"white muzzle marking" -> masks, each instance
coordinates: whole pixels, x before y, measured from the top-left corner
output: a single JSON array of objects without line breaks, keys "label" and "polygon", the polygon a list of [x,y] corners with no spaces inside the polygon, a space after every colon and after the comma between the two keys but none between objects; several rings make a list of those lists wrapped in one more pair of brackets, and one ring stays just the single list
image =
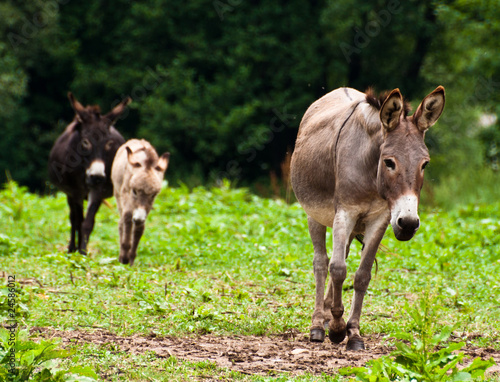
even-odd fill
[{"label": "white muzzle marking", "polygon": [[412,219],[417,220],[419,219],[418,212],[418,199],[416,195],[412,194],[406,194],[397,199],[393,206],[391,210],[391,224],[393,227],[398,226],[399,219]]},{"label": "white muzzle marking", "polygon": [[95,176],[105,177],[105,165],[103,161],[101,160],[96,160],[94,161],[93,161],[90,167],[86,170],[86,174],[88,177]]},{"label": "white muzzle marking", "polygon": [[147,213],[145,209],[143,208],[137,208],[133,211],[133,215],[132,218],[135,224],[136,223],[142,224],[145,222],[147,215]]}]

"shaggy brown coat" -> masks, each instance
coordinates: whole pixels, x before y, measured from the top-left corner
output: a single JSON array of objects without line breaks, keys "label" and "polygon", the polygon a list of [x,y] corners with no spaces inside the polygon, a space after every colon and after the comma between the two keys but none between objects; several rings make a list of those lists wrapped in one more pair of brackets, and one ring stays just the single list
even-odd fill
[{"label": "shaggy brown coat", "polygon": [[[125,110],[131,99],[127,98],[106,114],[102,116],[99,106],[83,106],[72,94],[68,93],[69,100],[75,112],[75,117],[55,143],[49,155],[49,177],[52,183],[67,195],[67,199],[70,210],[71,234],[68,250],[72,252],[78,250],[82,253],[86,253],[87,244],[94,225],[95,216],[103,200],[113,195],[113,189],[110,177],[112,163],[117,150],[125,140],[113,125]],[[88,199],[87,213],[84,219],[83,211],[84,199]],[[78,243],[75,241],[78,234]]]},{"label": "shaggy brown coat", "polygon": [[159,157],[151,144],[145,140],[132,139],[128,141],[119,148],[112,166],[112,180],[114,188],[114,193],[120,215],[119,227],[120,241],[120,248],[119,261],[124,264],[133,265],[136,257],[138,244],[144,232],[146,219],[152,208],[155,199],[161,189],[163,177],[168,165],[170,153],[166,152]]},{"label": "shaggy brown coat", "polygon": [[[312,316],[311,341],[324,341],[325,325],[329,326],[329,336],[332,341],[339,343],[348,335],[347,349],[352,350],[364,349],[364,345],[359,333],[359,323],[363,299],[370,281],[372,267],[378,247],[390,222],[398,240],[410,240],[419,227],[418,206],[425,168],[430,158],[424,142],[425,131],[436,122],[443,110],[445,101],[444,88],[439,86],[424,99],[413,116],[408,116],[408,109],[398,88],[381,98],[377,98],[371,93],[366,94],[350,88],[338,88],[311,104],[302,119],[291,163],[291,183],[297,198],[308,215],[308,226],[314,249],[313,265],[316,282],[316,296],[315,309]],[[354,277],[354,297],[347,325],[343,319],[342,286],[346,276],[346,260],[353,237],[364,233],[364,242],[360,265]],[[333,227],[333,256],[328,259],[325,241],[326,227]],[[331,275],[325,297],[325,286],[329,270]]]}]

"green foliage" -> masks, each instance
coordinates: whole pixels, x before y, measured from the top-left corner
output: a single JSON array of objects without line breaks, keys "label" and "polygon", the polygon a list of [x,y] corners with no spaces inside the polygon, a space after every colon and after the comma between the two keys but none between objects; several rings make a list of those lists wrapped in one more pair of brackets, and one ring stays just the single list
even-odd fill
[{"label": "green foliage", "polygon": [[[500,34],[500,11],[495,0],[466,1],[457,0],[448,2],[437,2],[436,15],[438,22],[446,25],[439,34],[433,36],[436,54],[428,57],[421,69],[427,81],[444,84],[447,91],[446,107],[442,117],[437,125],[429,130],[426,140],[431,150],[432,163],[426,178],[436,180],[437,186],[435,190],[436,204],[448,208],[452,205],[476,202],[473,197],[478,196],[481,202],[495,202],[498,198],[493,186],[497,183],[497,173],[492,177],[484,167],[489,166],[495,170],[496,146],[499,142],[498,133],[500,127],[498,123],[500,94],[500,51],[491,48],[498,44],[498,39],[491,36]],[[482,126],[480,122],[481,116],[486,113],[497,116],[497,122],[490,126]],[[478,192],[473,192],[472,188],[476,188]]]},{"label": "green foliage", "polygon": [[[117,207],[101,206],[90,241],[88,256],[66,253],[70,229],[66,197],[61,193],[46,198],[30,194],[16,184],[5,185],[0,195],[0,211],[0,269],[16,277],[19,303],[27,306],[30,314],[21,319],[29,327],[47,327],[59,330],[105,330],[120,336],[195,336],[209,333],[216,336],[274,335],[291,330],[308,333],[314,302],[313,250],[308,233],[306,216],[299,205],[254,196],[245,189],[235,189],[226,181],[219,188],[163,188],[147,221],[134,267],[118,263],[119,241]],[[429,209],[421,211],[421,227],[411,242],[398,242],[389,228],[382,244],[389,250],[378,253],[378,272],[374,272],[365,300],[361,322],[361,335],[394,337],[403,330],[423,342],[421,333],[427,333],[426,346],[433,341],[435,333],[450,332],[446,327],[453,323],[452,341],[463,343],[468,347],[499,347],[500,332],[498,299],[500,266],[500,202],[492,204],[471,204],[446,211]],[[184,380],[206,373],[216,379],[267,380],[263,377],[233,376],[226,370],[208,368],[196,369],[196,363],[167,360],[144,354],[133,354],[101,344],[81,344],[67,346],[76,353],[61,363],[67,368],[81,364],[91,366],[101,376],[112,370],[123,369],[123,374],[110,376],[110,380]],[[428,307],[431,317],[437,317],[435,322],[425,320],[424,307],[419,301],[417,312],[422,317],[403,314],[406,300],[421,301],[414,297],[430,289],[439,299]],[[360,260],[360,243],[353,243],[347,263],[348,274],[343,295],[346,312],[351,304],[353,276]],[[449,345],[443,337],[437,348],[428,350],[427,359]],[[423,354],[409,337],[404,343],[412,354]],[[308,376],[298,380],[335,380],[336,376]],[[331,248],[331,232],[327,235],[327,247]],[[289,378],[279,374],[280,381]],[[446,351],[437,356],[447,357]]]},{"label": "green foliage", "polygon": [[[134,98],[126,117],[116,123],[126,138],[147,137],[161,152],[169,150],[173,157],[167,176],[175,183],[179,180],[189,185],[215,184],[223,178],[230,178],[245,186],[263,180],[268,184],[271,170],[279,176],[283,159],[293,146],[301,117],[313,101],[334,88],[347,85],[363,90],[370,85],[380,90],[400,87],[404,95],[416,103],[439,83],[447,88],[447,104],[442,120],[428,133],[427,141],[432,150],[433,164],[429,172],[436,184],[448,183],[448,177],[459,177],[465,168],[475,170],[483,166],[485,157],[496,164],[499,124],[481,128],[477,118],[484,112],[498,115],[500,59],[497,47],[500,25],[496,0],[460,1],[332,1],[306,2],[297,0],[265,3],[195,0],[189,2],[157,0],[144,3],[119,0],[104,3],[99,1],[28,0],[23,2],[8,0],[0,3],[0,58],[0,121],[2,132],[0,144],[0,182],[8,180],[3,171],[10,170],[14,179],[33,190],[48,191],[46,161],[53,142],[73,116],[66,94],[70,89],[85,104],[100,104],[104,112],[126,96]],[[465,177],[459,180],[462,187],[468,181]]]},{"label": "green foliage", "polygon": [[441,300],[435,296],[430,296],[427,291],[411,308],[407,302],[405,308],[409,320],[408,331],[397,332],[394,337],[400,341],[395,343],[396,349],[390,356],[386,356],[367,362],[368,367],[346,368],[340,370],[341,375],[349,375],[354,374],[360,380],[364,382],[417,381],[461,381],[484,380],[484,375],[487,369],[496,363],[491,359],[487,361],[476,358],[467,366],[458,368],[465,358],[465,354],[459,351],[465,344],[464,342],[456,343],[447,343],[454,327],[448,326],[443,326],[439,323],[440,307]]},{"label": "green foliage", "polygon": [[0,317],[3,319],[9,319],[9,311],[11,311],[13,307],[11,302],[9,305],[9,300],[13,301],[12,300],[9,295],[12,295],[12,291],[9,289],[14,289],[16,297],[15,298],[15,303],[16,313],[17,317],[25,317],[25,318],[29,316],[29,310],[27,305],[30,299],[30,295],[26,293],[26,291],[18,286],[15,288],[10,288],[6,286],[2,286],[0,289]]},{"label": "green foliage", "polygon": [[476,204],[481,205],[492,204],[500,199],[500,189],[497,184],[500,184],[500,173],[490,168],[481,166],[479,163],[476,168],[470,167],[465,168],[462,172],[443,176],[440,182],[434,185],[432,192],[432,199],[428,203],[434,203],[445,209],[452,209],[460,206]]},{"label": "green foliage", "polygon": [[[10,331],[2,327],[0,331],[0,378],[2,381],[23,382],[27,381],[50,382],[66,382],[73,381],[86,382],[97,381],[97,376],[93,370],[89,367],[79,366],[74,366],[67,369],[61,369],[56,361],[65,358],[71,357],[74,353],[70,351],[58,349],[60,343],[56,340],[40,341],[39,343],[29,340],[29,334],[27,330],[16,330],[15,337],[15,344],[11,346],[9,341]],[[13,371],[10,363],[11,359],[9,356],[13,347],[15,348],[15,367]]]},{"label": "green foliage", "polygon": [[54,0],[43,2],[31,0],[21,2],[6,0],[0,6],[2,17],[0,21],[0,68],[0,100],[3,106],[0,115],[2,133],[4,138],[0,141],[0,182],[5,182],[5,170],[10,170],[14,178],[26,185],[40,189],[44,187],[46,178],[46,161],[35,158],[47,158],[52,143],[61,131],[57,129],[57,123],[66,110],[68,119],[71,113],[61,101],[68,89],[68,81],[71,76],[71,58],[74,54],[74,48],[64,32],[60,28],[60,10],[63,0]]},{"label": "green foliage", "polygon": [[13,182],[9,175],[9,181],[3,185],[4,188],[3,192],[4,202],[0,207],[4,213],[15,221],[19,220],[21,218],[24,207],[23,203],[28,190],[27,187],[19,186],[17,182],[14,181]]}]

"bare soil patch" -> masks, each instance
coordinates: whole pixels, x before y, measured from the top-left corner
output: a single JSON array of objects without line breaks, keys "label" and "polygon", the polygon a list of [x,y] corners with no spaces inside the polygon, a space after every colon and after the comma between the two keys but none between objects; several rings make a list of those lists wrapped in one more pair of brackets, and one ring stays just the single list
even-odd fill
[{"label": "bare soil patch", "polygon": [[[247,374],[269,375],[275,373],[287,372],[296,375],[305,373],[318,374],[333,374],[339,368],[349,366],[363,366],[367,361],[389,354],[393,348],[380,344],[383,342],[380,336],[364,336],[366,350],[357,352],[345,351],[345,342],[339,345],[331,343],[327,338],[324,343],[311,343],[305,334],[292,332],[277,336],[262,337],[252,336],[236,336],[222,337],[210,335],[203,335],[195,337],[159,337],[154,334],[147,336],[136,335],[129,337],[118,336],[104,330],[84,331],[60,331],[49,328],[32,328],[32,333],[44,338],[58,337],[63,339],[63,344],[91,343],[100,346],[112,344],[114,348],[124,352],[138,353],[153,352],[160,358],[174,357],[188,361],[212,361],[221,367]],[[488,373],[500,373],[500,351],[489,348],[464,348],[463,351],[472,358],[480,357],[486,359],[493,357],[498,365],[489,369]]]}]

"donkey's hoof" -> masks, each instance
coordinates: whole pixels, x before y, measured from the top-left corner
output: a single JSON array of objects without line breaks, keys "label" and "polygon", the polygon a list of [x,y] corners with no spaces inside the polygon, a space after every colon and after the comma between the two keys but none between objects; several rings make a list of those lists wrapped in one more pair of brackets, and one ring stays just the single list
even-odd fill
[{"label": "donkey's hoof", "polygon": [[329,331],[329,337],[330,341],[337,344],[342,342],[346,336],[346,330],[344,329],[343,331],[337,332],[330,330]]},{"label": "donkey's hoof", "polygon": [[347,343],[346,350],[352,351],[356,351],[365,350],[364,342],[363,341],[359,336],[355,336],[355,337],[350,338]]},{"label": "donkey's hoof", "polygon": [[330,341],[337,344],[342,342],[346,336],[347,332],[345,322],[341,317],[339,321],[335,321],[335,320],[330,321],[329,333],[329,337]]},{"label": "donkey's hoof", "polygon": [[325,330],[321,329],[311,329],[310,332],[310,342],[324,342],[325,336]]}]

